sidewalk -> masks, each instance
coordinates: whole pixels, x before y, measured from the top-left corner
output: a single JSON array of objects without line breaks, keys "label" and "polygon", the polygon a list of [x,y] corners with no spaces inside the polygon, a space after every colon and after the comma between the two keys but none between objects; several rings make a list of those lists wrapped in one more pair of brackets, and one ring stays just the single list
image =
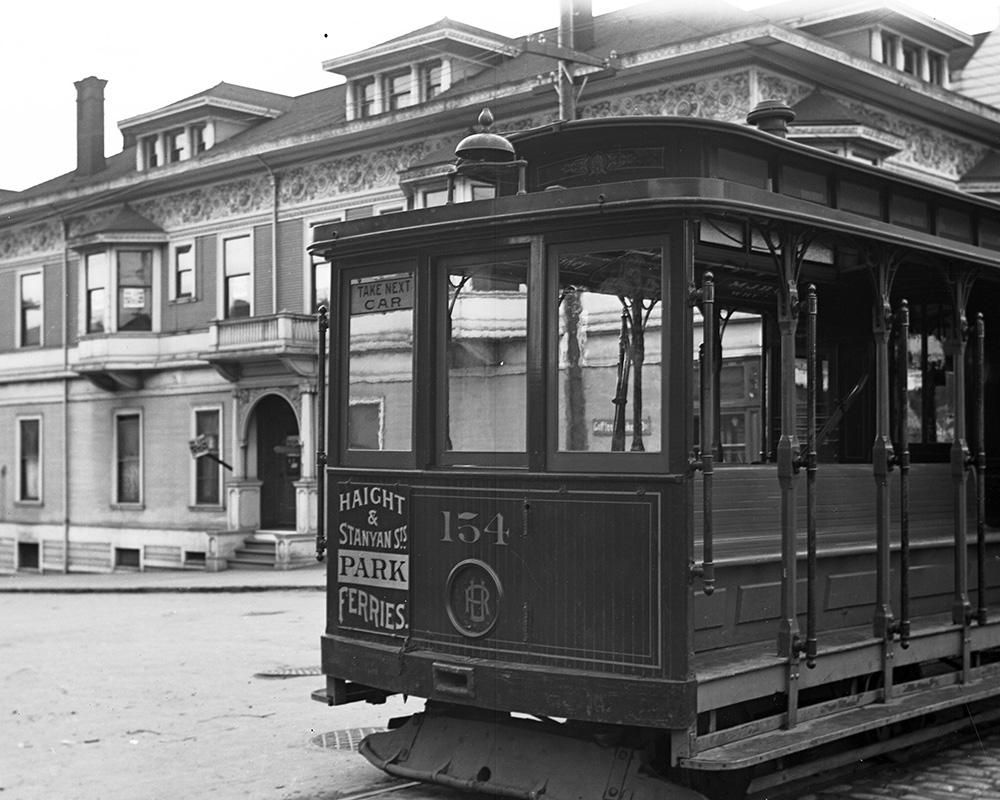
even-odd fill
[{"label": "sidewalk", "polygon": [[69,573],[47,572],[43,574],[24,572],[12,574],[0,574],[0,593],[145,593],[168,592],[249,592],[295,590],[324,590],[326,581],[326,562],[291,570],[259,569],[233,569],[217,572],[194,570],[119,571],[112,573]]}]

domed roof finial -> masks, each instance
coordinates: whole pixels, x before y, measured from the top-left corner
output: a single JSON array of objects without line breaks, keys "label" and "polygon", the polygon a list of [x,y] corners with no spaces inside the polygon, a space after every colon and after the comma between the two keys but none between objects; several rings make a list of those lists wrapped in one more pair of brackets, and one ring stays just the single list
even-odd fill
[{"label": "domed roof finial", "polygon": [[464,138],[456,147],[455,154],[461,162],[470,162],[500,163],[511,162],[515,159],[514,148],[507,139],[500,135],[488,131],[494,121],[493,113],[487,108],[483,108],[478,117],[479,124],[484,130],[478,133],[474,133]]}]

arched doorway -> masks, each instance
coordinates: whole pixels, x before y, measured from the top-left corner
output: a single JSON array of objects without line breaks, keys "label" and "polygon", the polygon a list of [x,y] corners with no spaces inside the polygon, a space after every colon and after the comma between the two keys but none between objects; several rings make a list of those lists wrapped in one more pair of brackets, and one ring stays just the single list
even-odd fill
[{"label": "arched doorway", "polygon": [[300,477],[301,454],[298,444],[299,427],[294,411],[286,400],[276,395],[270,395],[261,399],[254,412],[256,423],[257,477],[261,481],[260,500],[260,527],[266,529],[296,529],[296,492],[294,484]]}]

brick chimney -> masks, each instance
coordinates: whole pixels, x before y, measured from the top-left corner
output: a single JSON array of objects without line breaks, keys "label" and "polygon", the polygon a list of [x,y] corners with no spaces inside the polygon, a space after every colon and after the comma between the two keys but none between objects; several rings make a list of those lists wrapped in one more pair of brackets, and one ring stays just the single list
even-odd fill
[{"label": "brick chimney", "polygon": [[104,146],[104,89],[108,81],[91,76],[74,83],[77,90],[77,175],[86,176],[102,171],[105,165]]}]

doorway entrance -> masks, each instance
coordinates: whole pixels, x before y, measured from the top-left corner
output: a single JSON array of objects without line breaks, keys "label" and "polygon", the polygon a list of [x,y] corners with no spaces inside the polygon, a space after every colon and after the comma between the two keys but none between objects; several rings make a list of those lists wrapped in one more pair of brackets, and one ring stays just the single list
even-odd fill
[{"label": "doorway entrance", "polygon": [[294,484],[300,477],[301,452],[298,443],[298,423],[294,412],[289,403],[279,396],[271,395],[260,400],[255,411],[257,435],[257,475],[261,482],[260,509],[261,527],[267,529],[296,529],[296,492]]}]

